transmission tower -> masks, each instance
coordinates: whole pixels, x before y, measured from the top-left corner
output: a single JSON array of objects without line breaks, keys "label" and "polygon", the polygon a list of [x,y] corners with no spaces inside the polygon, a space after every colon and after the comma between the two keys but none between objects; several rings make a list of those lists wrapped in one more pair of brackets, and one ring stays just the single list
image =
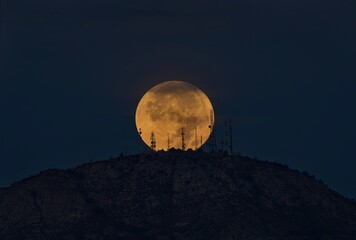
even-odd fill
[{"label": "transmission tower", "polygon": [[142,137],[142,131],[140,127],[138,132],[139,134],[138,142],[139,146],[139,151],[141,151],[139,152],[144,151],[144,145]]},{"label": "transmission tower", "polygon": [[229,127],[228,122],[229,121],[225,120],[224,127],[224,131],[223,144],[222,151],[229,151]]},{"label": "transmission tower", "polygon": [[202,149],[203,143],[203,138],[201,134],[200,139],[200,146]]},{"label": "transmission tower", "polygon": [[229,139],[230,141],[229,142],[230,154],[232,157],[233,153],[233,142],[232,131],[232,127],[231,116],[229,119],[229,135],[230,139]]},{"label": "transmission tower", "polygon": [[185,144],[184,139],[185,141],[184,136],[185,138],[184,128],[182,128],[181,137],[182,135],[181,141],[182,139],[182,150],[185,151]]},{"label": "transmission tower", "polygon": [[214,120],[214,114],[212,109],[210,112],[210,123],[209,127],[210,131],[209,148],[210,152],[216,152],[217,148],[217,146],[215,134],[213,130]]},{"label": "transmission tower", "polygon": [[151,146],[150,146],[152,150],[155,150],[156,146],[156,144],[154,132],[151,132],[151,137],[150,138],[151,142]]},{"label": "transmission tower", "polygon": [[199,149],[198,148],[198,138],[197,133],[197,129],[195,126],[195,150]]}]

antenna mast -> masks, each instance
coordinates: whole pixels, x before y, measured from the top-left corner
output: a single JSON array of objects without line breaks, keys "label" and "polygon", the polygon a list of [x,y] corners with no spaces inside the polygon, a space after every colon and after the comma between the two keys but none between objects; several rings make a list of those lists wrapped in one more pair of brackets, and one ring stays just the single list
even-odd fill
[{"label": "antenna mast", "polygon": [[151,149],[154,150],[155,150],[156,146],[156,144],[154,132],[151,132],[151,138],[150,136],[151,144]]},{"label": "antenna mast", "polygon": [[229,146],[230,148],[230,155],[233,155],[233,142],[232,133],[232,129],[231,116],[229,119],[229,129],[230,133],[229,135],[230,139],[229,143],[230,142]]},{"label": "antenna mast", "polygon": [[182,128],[181,137],[182,135],[182,150],[185,151],[185,146],[184,137],[185,133],[184,132],[184,128]]},{"label": "antenna mast", "polygon": [[201,134],[200,139],[200,146],[202,149],[203,142],[203,138]]},{"label": "antenna mast", "polygon": [[216,150],[216,140],[215,135],[213,131],[214,118],[214,114],[212,108],[210,111],[210,126],[209,124],[210,132],[210,140],[209,147],[211,152],[215,152]]},{"label": "antenna mast", "polygon": [[143,144],[142,135],[142,131],[140,127],[139,129],[139,133],[138,131],[139,135],[139,151],[143,150],[143,145],[142,142]]},{"label": "antenna mast", "polygon": [[223,151],[229,151],[229,129],[228,120],[225,120],[224,134],[223,145]]},{"label": "antenna mast", "polygon": [[198,140],[197,133],[197,129],[195,126],[195,150],[197,150],[198,146]]},{"label": "antenna mast", "polygon": [[169,133],[167,133],[167,152],[170,148],[170,140]]}]

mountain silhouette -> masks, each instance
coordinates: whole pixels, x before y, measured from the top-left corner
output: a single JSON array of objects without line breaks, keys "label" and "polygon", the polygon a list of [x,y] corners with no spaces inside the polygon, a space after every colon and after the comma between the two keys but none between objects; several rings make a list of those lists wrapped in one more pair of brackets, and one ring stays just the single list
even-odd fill
[{"label": "mountain silhouette", "polygon": [[171,150],[166,152],[147,153],[88,163],[69,170],[52,169],[15,183],[9,187],[0,189],[0,240],[30,240],[85,239],[89,240],[110,239],[125,239],[129,240],[150,239],[165,239],[188,240],[192,239],[251,240],[297,240],[302,239],[329,240],[356,240],[356,205],[354,201],[345,198],[305,172],[290,169],[285,165],[263,161],[241,156],[229,156],[225,154],[210,154],[200,151],[187,151]]}]

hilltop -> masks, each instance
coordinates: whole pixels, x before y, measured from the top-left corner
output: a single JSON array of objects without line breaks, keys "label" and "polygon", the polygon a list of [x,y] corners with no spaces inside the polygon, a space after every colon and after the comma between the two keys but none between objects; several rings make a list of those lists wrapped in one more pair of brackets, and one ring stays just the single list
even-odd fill
[{"label": "hilltop", "polygon": [[269,239],[282,240],[317,239],[347,240],[356,239],[356,205],[354,201],[346,198],[332,190],[309,174],[290,169],[285,165],[257,160],[241,156],[215,155],[202,152],[172,150],[168,152],[147,153],[88,163],[69,170],[51,169],[13,184],[7,188],[0,189],[0,240],[25,239],[31,240],[40,239],[89,239],[93,240],[102,239],[172,239],[181,240],[198,239],[245,240]]}]

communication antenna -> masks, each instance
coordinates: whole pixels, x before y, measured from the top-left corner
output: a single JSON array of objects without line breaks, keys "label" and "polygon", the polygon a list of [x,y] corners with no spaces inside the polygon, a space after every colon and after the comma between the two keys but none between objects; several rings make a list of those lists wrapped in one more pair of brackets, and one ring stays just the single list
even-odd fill
[{"label": "communication antenna", "polygon": [[169,133],[167,133],[167,152],[170,148],[170,140]]},{"label": "communication antenna", "polygon": [[224,130],[223,149],[221,150],[226,151],[224,150],[229,151],[229,129],[228,120],[225,120]]},{"label": "communication antenna", "polygon": [[209,124],[210,133],[209,150],[212,152],[216,152],[216,149],[217,147],[215,135],[213,131],[214,118],[214,114],[212,108],[210,111],[210,126]]},{"label": "communication antenna", "polygon": [[202,147],[203,143],[203,138],[201,134],[200,139],[200,147]]},{"label": "communication antenna", "polygon": [[214,121],[214,114],[212,108],[210,111],[210,123],[209,127],[210,129],[210,133],[212,133]]},{"label": "communication antenna", "polygon": [[229,129],[230,133],[229,135],[230,139],[229,143],[230,142],[229,146],[230,148],[230,155],[233,155],[233,142],[232,133],[232,129],[231,116],[229,119]]},{"label": "communication antenna", "polygon": [[220,151],[223,152],[224,150],[225,141],[222,139],[220,142],[221,146]]},{"label": "communication antenna", "polygon": [[142,131],[140,127],[139,129],[139,133],[138,131],[139,135],[139,140],[142,141]]},{"label": "communication antenna", "polygon": [[185,144],[184,139],[185,133],[184,132],[184,128],[182,128],[181,137],[182,135],[182,150],[185,151]]},{"label": "communication antenna", "polygon": [[195,150],[197,150],[198,146],[198,142],[197,133],[197,129],[195,126]]},{"label": "communication antenna", "polygon": [[143,150],[144,148],[143,147],[142,132],[141,128],[139,128],[139,133],[138,131],[139,135],[139,140],[138,138],[139,142],[139,151]]},{"label": "communication antenna", "polygon": [[154,150],[155,150],[156,146],[156,144],[154,132],[151,132],[151,138],[150,136],[151,144],[151,149]]}]

